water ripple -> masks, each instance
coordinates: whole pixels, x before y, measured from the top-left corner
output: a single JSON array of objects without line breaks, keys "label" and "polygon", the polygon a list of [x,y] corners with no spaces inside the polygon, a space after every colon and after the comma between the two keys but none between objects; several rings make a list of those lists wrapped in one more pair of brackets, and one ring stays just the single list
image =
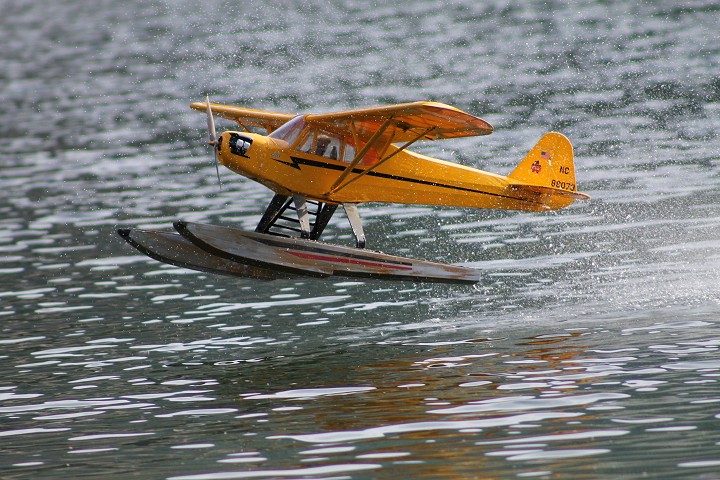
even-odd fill
[{"label": "water ripple", "polygon": [[171,477],[167,480],[224,480],[248,478],[261,478],[266,477],[270,478],[291,477],[323,476],[373,470],[381,467],[381,465],[373,464],[340,464],[338,465],[286,470],[274,470],[258,471],[210,473],[206,474],[192,475]]},{"label": "water ripple", "polygon": [[388,435],[400,433],[423,432],[431,432],[439,430],[463,430],[471,428],[488,428],[517,425],[551,419],[571,418],[581,416],[581,413],[544,412],[546,413],[536,413],[522,414],[506,417],[500,417],[491,419],[448,421],[431,421],[382,426],[364,430],[298,435],[282,435],[270,437],[279,439],[286,438],[309,443],[337,443],[382,438]]}]

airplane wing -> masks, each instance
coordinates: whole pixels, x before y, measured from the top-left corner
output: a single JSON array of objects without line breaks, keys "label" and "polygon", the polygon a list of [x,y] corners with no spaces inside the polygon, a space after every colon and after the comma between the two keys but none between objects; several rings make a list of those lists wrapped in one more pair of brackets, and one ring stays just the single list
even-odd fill
[{"label": "airplane wing", "polygon": [[435,102],[416,102],[322,114],[309,114],[304,117],[306,122],[332,131],[350,133],[352,128],[361,141],[367,141],[382,129],[385,135],[390,134],[393,139],[388,143],[413,142],[419,139],[434,140],[492,134],[493,127],[486,121],[449,105]]},{"label": "airplane wing", "polygon": [[[389,133],[393,139],[388,143],[395,143],[413,141],[420,139],[436,140],[442,139],[492,134],[493,127],[486,121],[449,105],[435,102],[416,102],[320,114],[305,114],[305,121],[323,128],[347,134],[353,129],[360,140],[367,141],[382,128],[385,138]],[[266,129],[270,133],[294,117],[294,114],[276,112],[211,103],[211,109],[215,115],[234,121],[243,127],[258,127]],[[206,111],[206,102],[195,102],[190,105],[195,110]]]},{"label": "airplane wing", "polygon": [[[234,121],[247,130],[250,127],[258,127],[263,128],[270,133],[297,115],[291,114],[239,107],[227,105],[210,103],[213,114],[226,119]],[[206,102],[194,102],[189,106],[193,109],[206,112]]]}]

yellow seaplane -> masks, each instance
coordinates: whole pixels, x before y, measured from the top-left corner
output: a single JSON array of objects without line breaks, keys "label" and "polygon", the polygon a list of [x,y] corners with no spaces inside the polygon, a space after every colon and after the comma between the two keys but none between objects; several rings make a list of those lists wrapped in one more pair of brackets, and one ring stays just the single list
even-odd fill
[{"label": "yellow seaplane", "polygon": [[[480,280],[479,271],[466,267],[395,256],[367,249],[357,204],[373,202],[516,210],[540,212],[559,209],[589,197],[577,190],[572,143],[562,134],[554,132],[546,133],[509,175],[504,176],[412,152],[408,148],[418,141],[448,139],[491,134],[494,128],[485,120],[448,105],[434,102],[417,102],[328,113],[296,115],[206,102],[191,103],[191,108],[206,112],[210,145],[213,149],[217,176],[220,182],[218,164],[266,186],[275,194],[253,233],[234,228],[181,221],[175,222],[175,232],[122,228],[117,231],[129,243],[152,258],[178,266],[215,273],[265,279],[295,276],[341,276],[460,283],[474,283]],[[355,237],[354,247],[327,244],[318,241],[338,206],[343,206]],[[240,129],[216,133],[214,115],[236,122]]]}]

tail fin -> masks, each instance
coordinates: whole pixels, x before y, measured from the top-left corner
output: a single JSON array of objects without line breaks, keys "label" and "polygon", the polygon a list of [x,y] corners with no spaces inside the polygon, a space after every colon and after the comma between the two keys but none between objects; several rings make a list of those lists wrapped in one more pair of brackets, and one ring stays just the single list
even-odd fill
[{"label": "tail fin", "polygon": [[575,173],[573,148],[569,140],[562,134],[555,132],[551,132],[544,135],[508,177],[510,181],[510,188],[530,194],[541,195],[550,195],[547,200],[548,208],[552,209],[561,208],[570,204],[576,199],[589,199],[588,195],[577,192],[577,187]]}]

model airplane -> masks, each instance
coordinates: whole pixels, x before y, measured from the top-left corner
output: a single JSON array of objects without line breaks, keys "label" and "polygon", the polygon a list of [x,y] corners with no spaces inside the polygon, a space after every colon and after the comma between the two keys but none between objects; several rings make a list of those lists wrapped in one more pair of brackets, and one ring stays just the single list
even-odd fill
[{"label": "model airplane", "polygon": [[[271,189],[275,194],[253,234],[232,228],[183,222],[174,223],[178,233],[125,229],[118,231],[129,243],[151,257],[174,265],[222,274],[269,279],[293,275],[330,276],[334,275],[450,282],[477,282],[480,274],[474,269],[389,255],[364,249],[366,242],[357,207],[359,203],[374,202],[536,211],[557,210],[589,196],[577,191],[572,144],[563,134],[552,132],[544,135],[510,174],[504,176],[411,152],[408,148],[417,141],[446,139],[491,134],[494,128],[482,119],[445,104],[430,102],[418,102],[321,114],[294,115],[211,103],[207,102],[192,103],[191,108],[206,112],[210,144],[213,148],[217,175],[220,182],[218,163]],[[339,205],[344,208],[356,240],[354,248],[331,245],[318,241]],[[213,115],[235,121],[243,131],[226,131],[217,136]]]}]

